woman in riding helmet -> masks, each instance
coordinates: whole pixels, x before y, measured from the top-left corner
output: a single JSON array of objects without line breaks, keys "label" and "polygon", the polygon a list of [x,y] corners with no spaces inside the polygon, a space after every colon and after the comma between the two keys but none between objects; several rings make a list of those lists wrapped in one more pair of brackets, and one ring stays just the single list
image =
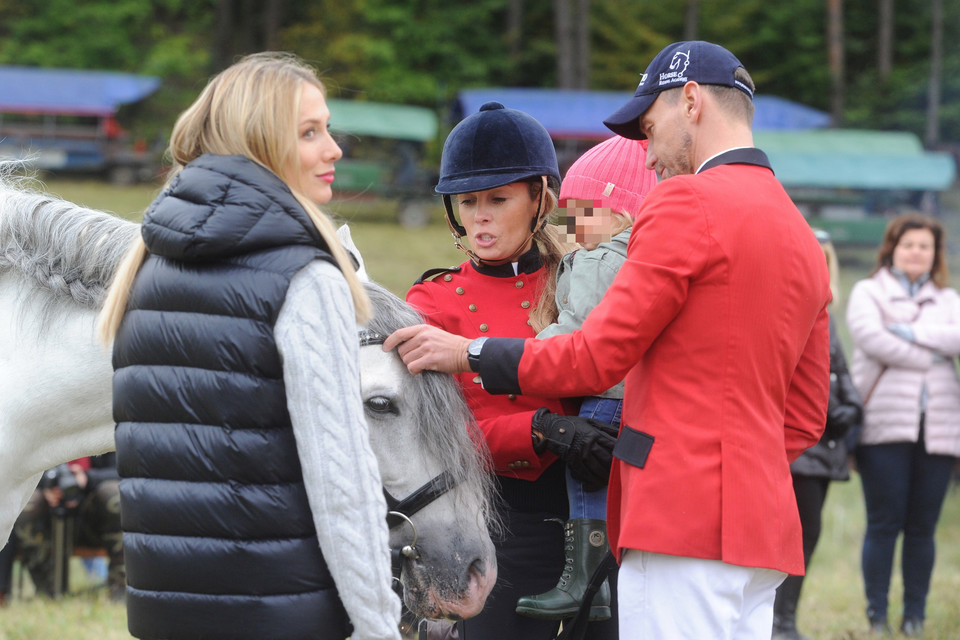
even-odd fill
[{"label": "woman in riding helmet", "polygon": [[[407,300],[434,326],[481,342],[485,336],[531,338],[556,318],[555,273],[565,249],[547,217],[556,209],[560,175],[552,139],[540,123],[526,114],[491,101],[456,126],[445,141],[437,191],[443,198],[448,222],[456,242],[469,259],[456,268],[428,270],[407,293]],[[556,585],[556,568],[564,562],[563,524],[568,514],[563,461],[576,478],[597,485],[606,484],[616,427],[576,416],[577,404],[526,396],[493,396],[484,391],[480,377],[471,373],[458,376],[466,398],[485,436],[502,498],[504,533],[496,538],[499,579],[482,613],[457,624],[460,640],[554,639],[560,623],[519,615],[515,610],[519,596],[547,591]],[[617,638],[616,615],[611,621],[592,623],[587,637],[601,640]],[[607,605],[594,607],[590,617],[606,618],[616,611]]]}]

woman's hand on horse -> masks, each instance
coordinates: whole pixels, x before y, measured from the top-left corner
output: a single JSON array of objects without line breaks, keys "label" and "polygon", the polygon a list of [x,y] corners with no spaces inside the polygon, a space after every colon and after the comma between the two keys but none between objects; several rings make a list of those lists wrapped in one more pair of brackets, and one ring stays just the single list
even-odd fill
[{"label": "woman's hand on horse", "polygon": [[415,375],[426,370],[437,371],[454,374],[470,370],[467,354],[467,348],[471,340],[425,324],[400,328],[389,336],[383,344],[383,351],[390,351],[395,348],[411,374]]}]

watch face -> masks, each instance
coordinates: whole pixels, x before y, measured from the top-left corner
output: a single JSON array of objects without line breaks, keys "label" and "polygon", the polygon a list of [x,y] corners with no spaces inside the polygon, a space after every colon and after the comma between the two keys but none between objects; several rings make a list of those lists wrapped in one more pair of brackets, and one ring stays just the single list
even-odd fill
[{"label": "watch face", "polygon": [[475,372],[479,372],[480,356],[482,347],[487,338],[488,337],[479,337],[469,343],[467,351],[467,359],[471,370]]}]

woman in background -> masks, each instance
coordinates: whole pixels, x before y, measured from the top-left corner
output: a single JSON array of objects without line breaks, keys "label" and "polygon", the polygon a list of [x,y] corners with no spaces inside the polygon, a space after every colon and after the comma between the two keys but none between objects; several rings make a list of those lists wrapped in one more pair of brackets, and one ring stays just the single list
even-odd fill
[{"label": "woman in background", "polygon": [[[860,432],[863,410],[860,396],[852,381],[834,320],[831,315],[830,322],[830,393],[825,430],[819,442],[805,452],[790,465],[802,528],[804,561],[809,572],[810,562],[821,533],[821,517],[830,482],[849,480],[848,450],[844,439],[852,432]],[[805,576],[788,576],[777,590],[774,608],[773,640],[810,640],[799,633],[796,624],[796,613]],[[829,234],[822,230],[815,230],[828,265],[833,296],[832,306],[838,306],[839,262]]]},{"label": "woman in background", "polygon": [[912,213],[893,218],[886,229],[873,275],[853,286],[846,318],[854,345],[852,376],[865,404],[864,426],[856,452],[856,465],[861,476],[867,515],[867,528],[861,557],[871,631],[888,634],[888,595],[897,538],[903,533],[902,572],[904,587],[903,615],[900,630],[907,636],[921,635],[935,554],[934,535],[952,471],[960,452],[960,385],[954,359],[960,352],[960,295],[948,286],[944,231],[939,221]]}]

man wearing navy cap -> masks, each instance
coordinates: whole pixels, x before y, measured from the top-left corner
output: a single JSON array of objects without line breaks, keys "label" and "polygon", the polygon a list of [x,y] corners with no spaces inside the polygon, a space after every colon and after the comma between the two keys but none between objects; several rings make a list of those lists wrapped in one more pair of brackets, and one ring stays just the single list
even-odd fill
[{"label": "man wearing navy cap", "polygon": [[824,427],[829,385],[828,305],[830,294],[826,264],[812,231],[775,178],[766,155],[752,145],[753,82],[736,57],[722,47],[706,42],[679,42],[666,47],[648,66],[633,98],[604,122],[612,131],[629,138],[648,138],[647,163],[662,179],[641,205],[625,262],[607,293],[579,331],[545,340],[491,339],[481,344],[422,326],[398,330],[383,347],[397,347],[409,370],[478,371],[488,392],[570,397],[600,392],[625,376],[624,412],[609,484],[608,527],[611,547],[619,558],[620,638],[770,639],[775,589],[786,575],[804,572],[801,531],[788,463],[817,441]]}]

